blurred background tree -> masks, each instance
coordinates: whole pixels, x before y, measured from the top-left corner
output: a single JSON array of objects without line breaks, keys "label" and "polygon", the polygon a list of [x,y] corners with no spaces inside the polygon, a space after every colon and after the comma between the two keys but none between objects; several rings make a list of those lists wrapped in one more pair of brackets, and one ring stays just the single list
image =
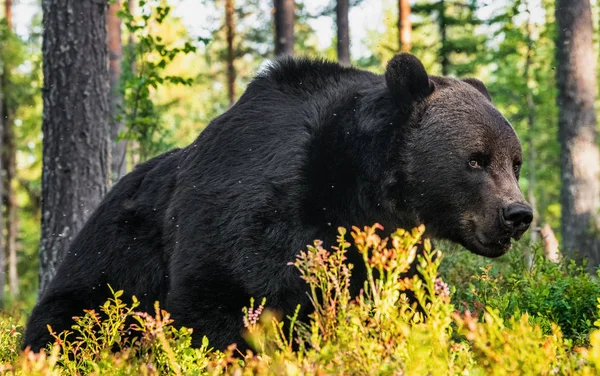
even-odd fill
[{"label": "blurred background tree", "polygon": [[600,263],[600,155],[597,142],[597,121],[595,107],[597,96],[597,54],[594,47],[593,22],[590,0],[558,0],[556,7],[557,34],[556,43],[558,96],[557,101],[559,112],[558,124],[561,149],[561,203],[562,211],[561,232],[565,254],[579,261],[587,259],[593,271]]}]

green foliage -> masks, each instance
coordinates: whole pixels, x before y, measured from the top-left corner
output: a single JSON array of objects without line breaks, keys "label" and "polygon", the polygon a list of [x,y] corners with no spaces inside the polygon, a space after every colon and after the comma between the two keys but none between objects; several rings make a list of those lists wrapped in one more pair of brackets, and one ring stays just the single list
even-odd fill
[{"label": "green foliage", "polygon": [[[388,238],[379,237],[380,225],[360,229],[355,227],[350,234],[354,246],[363,257],[368,276],[358,297],[352,297],[349,289],[352,266],[345,263],[345,254],[351,245],[345,229],[339,229],[338,246],[326,251],[318,240],[293,262],[307,283],[314,311],[307,322],[298,322],[295,315],[289,319],[290,325],[284,326],[276,313],[269,311],[264,300],[256,308],[253,300],[240,316],[244,323],[247,340],[254,350],[241,354],[233,344],[224,352],[211,350],[205,337],[200,348],[191,348],[191,330],[174,328],[168,313],[156,307],[155,315],[135,312],[138,303],[135,297],[129,306],[121,300],[122,291],[117,291],[98,311],[90,310],[76,320],[68,337],[66,333],[56,335],[56,343],[38,354],[27,351],[19,354],[20,330],[11,319],[0,319],[0,372],[17,375],[100,374],[128,375],[187,374],[207,375],[338,374],[381,375],[416,374],[533,375],[566,374],[595,375],[600,369],[600,330],[593,330],[589,322],[583,329],[590,332],[588,347],[575,347],[559,326],[551,322],[560,305],[545,301],[559,301],[561,292],[581,300],[565,298],[564,302],[588,309],[588,302],[593,301],[593,316],[587,317],[598,326],[597,313],[600,308],[600,300],[586,295],[598,292],[597,283],[589,279],[585,283],[567,277],[582,272],[569,266],[563,275],[560,268],[542,263],[521,283],[528,285],[519,296],[531,308],[543,303],[537,313],[522,313],[511,306],[512,297],[504,298],[518,283],[508,278],[505,284],[489,268],[465,282],[458,277],[478,266],[464,259],[455,257],[448,266],[456,273],[449,275],[462,284],[451,288],[439,278],[440,252],[432,250],[429,242],[422,239],[423,227],[410,231],[398,230]],[[460,313],[452,302],[464,298],[468,299],[473,308]],[[406,277],[405,273],[414,261],[421,276]],[[517,260],[504,260],[504,269],[516,268]],[[566,330],[581,330],[575,323],[564,321]],[[466,282],[475,289],[461,294]],[[408,293],[415,298],[414,304],[407,299]],[[571,311],[577,317],[583,317],[584,313]],[[424,250],[417,257],[417,247]],[[560,290],[552,292],[552,285]]]},{"label": "green foliage", "polygon": [[[264,59],[273,55],[273,48],[272,16],[262,0],[250,0],[236,4],[233,23],[234,27],[233,52],[234,60],[236,97],[240,96],[243,90],[253,78]],[[211,41],[205,48],[203,59],[206,65],[206,69],[198,75],[198,83],[206,93],[212,105],[202,121],[206,122],[226,111],[230,106],[227,94],[227,44],[225,22],[224,1],[206,0],[205,2],[211,5],[213,12],[217,14],[219,18],[213,21],[219,26],[211,30]]]},{"label": "green foliage", "polygon": [[417,21],[413,23],[413,34],[420,34],[425,27],[426,32],[430,32],[432,24],[436,26],[434,31],[438,37],[431,43],[416,43],[414,53],[418,54],[424,50],[437,50],[436,62],[439,66],[441,74],[463,76],[475,73],[478,66],[478,58],[484,52],[485,42],[483,35],[476,33],[476,29],[481,23],[477,15],[479,5],[477,0],[463,0],[457,1],[437,0],[435,1],[417,1],[412,7],[412,12],[415,16]]},{"label": "green foliage", "polygon": [[126,57],[123,64],[123,72],[121,79],[124,95],[124,104],[122,110],[126,123],[127,132],[120,138],[138,141],[139,147],[139,156],[142,161],[167,150],[174,146],[169,140],[166,128],[161,123],[161,115],[160,110],[153,101],[152,93],[163,85],[191,85],[194,80],[182,76],[165,74],[165,68],[180,55],[196,53],[196,46],[189,41],[183,41],[178,44],[167,44],[156,30],[167,22],[171,9],[164,0],[139,0],[138,5],[142,15],[137,16],[131,13],[125,1],[119,15],[135,43],[127,49]]},{"label": "green foliage", "polygon": [[589,335],[594,328],[594,321],[598,319],[598,312],[596,308],[596,299],[600,294],[600,284],[597,279],[587,273],[585,266],[578,266],[572,261],[564,261],[558,264],[550,262],[537,252],[532,268],[527,270],[522,257],[524,246],[519,246],[501,259],[492,263],[466,251],[449,255],[444,262],[442,273],[456,289],[452,300],[460,310],[468,310],[477,316],[483,315],[488,307],[496,309],[501,318],[505,320],[527,313],[532,324],[539,325],[545,335],[552,334],[554,324],[558,324],[564,336],[580,346],[589,343]]},{"label": "green foliage", "polygon": [[[87,310],[84,315],[76,319],[71,331],[55,334],[56,342],[47,349],[47,353],[36,354],[26,351],[19,356],[22,335],[20,327],[16,327],[12,320],[0,317],[0,371],[13,371],[17,374],[31,375],[62,374],[100,374],[123,375],[140,374],[145,375],[168,374],[195,374],[206,367],[209,359],[219,360],[220,355],[216,353],[208,354],[207,341],[199,348],[191,348],[191,330],[185,328],[175,329],[168,313],[159,309],[158,304],[154,315],[134,311],[139,303],[135,298],[128,306],[121,299],[123,291],[113,291],[113,295],[100,309],[99,313],[94,310]],[[137,336],[131,337],[132,331]]]},{"label": "green foliage", "polygon": [[[484,55],[485,39],[483,34],[477,32],[482,21],[477,18],[478,2],[472,0],[450,1],[442,1],[417,1],[412,4],[412,53],[419,57],[430,74],[439,74],[460,76],[473,75],[481,68],[482,62],[480,57]],[[397,2],[386,2],[383,22],[385,26],[385,31],[370,30],[366,43],[373,55],[358,60],[357,65],[364,68],[369,68],[381,73],[389,60],[400,51],[398,38],[397,23],[398,18]],[[388,17],[391,13],[395,17]]]},{"label": "green foliage", "polygon": [[16,196],[19,224],[17,237],[19,248],[18,270],[21,295],[5,301],[7,308],[18,307],[24,310],[30,309],[33,304],[37,287],[37,278],[39,233],[41,181],[41,163],[42,136],[41,134],[42,112],[41,89],[42,85],[41,32],[41,17],[35,17],[29,29],[30,33],[27,38],[20,36],[9,30],[5,20],[0,21],[0,64],[9,84],[3,88],[3,94],[7,100],[7,112],[9,116],[2,120],[6,121],[10,120],[14,133],[17,156],[17,176],[13,184],[13,191]]},{"label": "green foliage", "polygon": [[[0,363],[5,363],[13,364],[17,359],[19,355],[22,341],[23,327],[17,324],[15,318],[2,315],[0,317]],[[2,370],[2,365],[0,364],[0,374]]]},{"label": "green foliage", "polygon": [[318,39],[316,34],[308,22],[311,18],[311,14],[306,9],[306,7],[303,2],[296,2],[296,21],[294,29],[294,35],[295,53],[301,56],[312,56],[314,57],[321,56],[317,48]]}]

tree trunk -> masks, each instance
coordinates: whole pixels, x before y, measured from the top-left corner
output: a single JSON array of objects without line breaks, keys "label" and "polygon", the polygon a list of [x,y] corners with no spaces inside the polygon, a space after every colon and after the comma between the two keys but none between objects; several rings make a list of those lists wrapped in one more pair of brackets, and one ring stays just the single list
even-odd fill
[{"label": "tree trunk", "polygon": [[545,224],[540,230],[540,234],[542,239],[542,242],[544,253],[545,258],[550,261],[556,263],[560,262],[561,258],[562,258],[559,249],[559,244],[557,239],[554,233],[549,224]]},{"label": "tree trunk", "polygon": [[351,66],[350,53],[349,19],[349,0],[337,0],[336,7],[337,38],[337,51],[339,63],[345,66]]},{"label": "tree trunk", "polygon": [[446,5],[444,0],[441,0],[439,4],[439,24],[441,40],[441,52],[440,50],[441,58],[441,65],[442,75],[444,76],[448,75],[449,71],[449,67],[450,63],[448,53],[449,55],[448,46],[447,32],[446,9]]},{"label": "tree trunk", "polygon": [[[10,190],[6,190],[9,194],[7,202],[7,212],[6,216],[7,220],[6,225],[7,229],[6,248],[8,255],[8,279],[11,298],[17,298],[19,295],[19,279],[17,266],[18,262],[17,248],[18,246],[17,240],[19,231],[19,223],[17,213],[18,208],[14,191],[12,184],[15,174],[15,153],[13,152],[8,161],[7,171],[12,170],[10,175],[7,174],[6,179]],[[14,151],[14,139],[13,138],[12,151]],[[11,146],[8,143],[7,148]]]},{"label": "tree trunk", "polygon": [[275,53],[277,56],[282,55],[293,55],[294,51],[294,29],[295,9],[294,0],[274,0],[275,15]]},{"label": "tree trunk", "polygon": [[[130,67],[132,76],[137,74],[137,62],[136,43],[135,38],[133,33],[129,33],[128,37],[128,41],[127,48],[131,63]],[[129,147],[130,161],[132,167],[138,164],[140,160],[140,149],[139,142],[135,140],[129,140]],[[136,13],[136,4],[138,0],[128,0],[128,9],[130,14],[135,15]]]},{"label": "tree trunk", "polygon": [[557,0],[556,15],[558,35],[557,40],[557,81],[558,91],[557,102],[559,109],[559,136],[561,147],[561,176],[562,182],[561,195],[562,217],[561,226],[564,254],[578,260],[588,258],[590,269],[600,264],[600,239],[598,227],[598,211],[600,207],[600,156],[596,140],[596,116],[594,105],[597,90],[596,85],[596,57],[593,44],[593,25],[589,0]]},{"label": "tree trunk", "polygon": [[235,33],[234,14],[234,0],[226,0],[225,5],[226,33],[227,31],[227,69],[228,97],[231,106],[235,103],[235,85],[236,73],[234,63],[234,37]]},{"label": "tree trunk", "polygon": [[412,31],[412,26],[410,20],[411,7],[410,6],[409,0],[398,0],[398,9],[399,13],[398,20],[398,24],[399,50],[403,52],[410,52],[412,45],[411,37]]},{"label": "tree trunk", "polygon": [[[6,254],[2,235],[0,237],[0,308],[3,308],[4,296],[4,290],[6,282]],[[5,53],[0,45],[0,135],[4,133],[4,116],[3,105],[5,96],[4,93],[4,62],[2,58]],[[0,150],[3,150],[3,137],[0,137]],[[1,183],[0,186],[0,197],[3,197],[3,188]],[[2,221],[0,215],[0,234],[2,234]],[[1,172],[3,167],[2,162],[2,158],[0,158],[0,170]]]},{"label": "tree trunk", "polygon": [[126,155],[127,142],[123,140],[117,141],[118,136],[125,130],[125,124],[123,118],[119,119],[120,109],[123,103],[123,96],[120,87],[121,68],[123,53],[121,29],[121,21],[117,14],[120,8],[120,2],[115,2],[109,6],[107,18],[107,38],[109,61],[109,72],[110,94],[109,98],[110,112],[111,161],[111,174],[112,182],[115,183],[127,172]]},{"label": "tree trunk", "polygon": [[[528,8],[528,15],[526,27],[526,36],[527,44],[525,68],[524,77],[525,75],[527,111],[528,135],[527,141],[529,154],[527,162],[529,174],[528,195],[528,200],[533,210],[534,215],[530,227],[531,244],[536,244],[538,240],[538,231],[537,218],[538,214],[535,194],[536,174],[535,160],[536,156],[536,152],[534,144],[535,118],[535,112],[536,110],[531,87],[531,69],[533,53],[533,41],[531,38],[531,14]],[[526,248],[525,253],[525,264],[529,270],[533,265],[533,254],[531,248]]]},{"label": "tree trunk", "polygon": [[13,1],[11,0],[6,0],[4,1],[5,7],[5,18],[7,23],[9,27],[9,29],[12,29],[13,19],[12,15],[13,17],[12,9],[13,11],[12,5]]},{"label": "tree trunk", "polygon": [[[2,136],[4,148],[2,148],[2,165],[4,168],[4,177],[3,181],[6,212],[6,230],[5,252],[8,256],[8,280],[10,295],[13,299],[19,295],[19,282],[17,266],[17,241],[18,231],[17,204],[13,184],[16,174],[16,151],[14,127],[14,117],[15,109],[11,107],[7,96],[4,96],[2,103],[4,118],[4,124]],[[7,93],[10,86],[11,74],[11,67],[4,61],[4,73],[2,79],[3,92]],[[5,14],[8,34],[12,33],[12,1],[9,0],[5,2]]]},{"label": "tree trunk", "polygon": [[[17,212],[18,208],[13,184],[16,177],[16,150],[14,128],[14,108],[10,108],[9,102],[5,101],[2,105],[3,109],[5,123],[2,138],[3,136],[2,164],[4,167],[4,177],[3,181],[5,213],[6,238],[4,243],[6,252],[8,256],[8,280],[10,295],[13,299],[19,295],[19,280],[17,266],[18,261],[17,254],[18,221]],[[5,67],[6,71],[3,80],[4,91],[6,92],[10,81],[9,68]]]},{"label": "tree trunk", "polygon": [[43,122],[42,220],[40,254],[40,292],[44,291],[73,239],[106,193],[109,180],[109,126],[106,17],[107,1],[43,0],[43,46],[44,78],[43,101],[44,105]]}]

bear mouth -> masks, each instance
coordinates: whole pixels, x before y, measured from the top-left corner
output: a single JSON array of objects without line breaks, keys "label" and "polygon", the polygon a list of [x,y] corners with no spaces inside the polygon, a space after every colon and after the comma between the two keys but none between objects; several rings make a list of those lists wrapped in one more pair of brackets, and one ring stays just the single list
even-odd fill
[{"label": "bear mouth", "polygon": [[508,234],[504,236],[493,239],[488,238],[484,234],[480,232],[476,232],[474,239],[474,247],[468,247],[472,251],[477,254],[487,257],[494,258],[499,257],[507,253],[510,249],[512,245],[512,237]]}]

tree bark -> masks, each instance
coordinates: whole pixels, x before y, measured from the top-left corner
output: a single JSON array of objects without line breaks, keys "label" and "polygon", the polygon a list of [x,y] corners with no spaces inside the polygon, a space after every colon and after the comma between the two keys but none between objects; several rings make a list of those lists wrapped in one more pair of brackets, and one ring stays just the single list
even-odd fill
[{"label": "tree bark", "polygon": [[19,223],[17,214],[18,208],[13,184],[16,174],[16,155],[14,135],[14,130],[10,130],[10,134],[6,134],[7,137],[5,145],[8,156],[7,160],[5,181],[7,198],[6,205],[6,223],[7,233],[5,245],[6,251],[8,255],[8,279],[10,295],[13,299],[19,296],[19,279],[17,266],[18,264],[18,246],[17,239],[19,231]]},{"label": "tree bark", "polygon": [[107,38],[109,61],[109,72],[110,94],[109,98],[110,112],[111,161],[111,174],[112,182],[115,183],[127,173],[126,154],[127,143],[123,140],[117,141],[118,136],[125,130],[125,124],[123,118],[119,118],[120,112],[120,108],[123,103],[123,96],[120,87],[121,68],[123,55],[122,37],[121,30],[121,21],[117,14],[120,9],[120,3],[116,2],[109,5],[107,20]]},{"label": "tree bark", "polygon": [[225,10],[227,49],[227,78],[228,96],[230,105],[235,104],[235,86],[236,72],[234,62],[235,57],[234,54],[234,37],[235,33],[234,12],[234,0],[226,0],[225,5]]},{"label": "tree bark", "polygon": [[13,8],[12,5],[13,1],[11,0],[6,0],[4,1],[5,7],[5,17],[6,21],[9,26],[9,29],[12,29],[13,21],[13,11],[12,13]]},{"label": "tree bark", "polygon": [[[8,256],[8,282],[10,295],[13,299],[19,295],[19,280],[17,266],[18,261],[17,252],[18,221],[17,212],[18,208],[13,184],[16,177],[16,151],[14,127],[14,108],[10,108],[10,104],[5,100],[2,104],[5,122],[3,132],[2,164],[4,167],[4,177],[3,181],[4,197],[4,204],[6,209],[5,218],[6,234],[5,243],[5,251]],[[10,81],[8,67],[5,67],[6,71],[3,80],[4,91],[6,92]]]},{"label": "tree bark", "polygon": [[[6,95],[2,101],[3,112],[4,116],[4,125],[2,135],[3,140],[2,157],[2,165],[4,168],[4,177],[3,181],[4,189],[4,204],[6,209],[5,224],[6,228],[5,251],[8,257],[8,280],[10,296],[15,299],[19,293],[19,280],[17,266],[18,261],[17,252],[18,221],[17,214],[17,204],[13,184],[16,174],[16,151],[14,127],[14,116],[15,110],[9,101]],[[12,0],[7,0],[4,9],[8,36],[12,33]],[[3,92],[7,93],[10,86],[11,77],[11,68],[5,60],[4,65],[4,72],[2,79]]]},{"label": "tree bark", "polygon": [[550,261],[556,263],[560,262],[561,258],[562,258],[559,249],[559,244],[557,239],[554,233],[549,224],[545,224],[540,230],[540,234],[542,239],[542,242],[544,253],[545,258]]},{"label": "tree bark", "polygon": [[446,7],[445,0],[441,0],[439,4],[439,24],[441,40],[441,65],[442,75],[444,76],[448,75],[450,63],[448,53],[447,25],[446,18]]},{"label": "tree bark", "polygon": [[[529,181],[527,195],[528,193],[528,200],[533,210],[534,215],[530,227],[533,231],[530,231],[531,243],[534,244],[538,242],[538,229],[537,220],[538,214],[535,194],[536,174],[536,163],[535,165],[536,152],[534,144],[535,118],[535,112],[536,110],[532,92],[530,85],[532,81],[531,76],[532,69],[531,69],[533,54],[533,41],[531,38],[531,12],[527,8],[528,16],[526,26],[526,40],[527,44],[525,68],[524,77],[525,75],[527,111],[528,135],[527,141],[529,154],[527,162],[529,174],[528,179]],[[530,247],[525,249],[525,264],[529,270],[533,265],[533,253]]]},{"label": "tree bark", "polygon": [[[132,76],[137,74],[137,62],[136,41],[133,33],[129,33],[128,38],[127,48],[131,63],[130,67]],[[140,151],[139,142],[135,140],[129,140],[129,150],[130,162],[132,166],[137,165],[140,161]],[[128,0],[128,9],[130,14],[135,16],[136,12],[136,4],[138,0]]]},{"label": "tree bark", "polygon": [[277,56],[282,55],[288,55],[290,56],[294,54],[294,29],[295,9],[294,0],[274,0],[275,16],[275,53]]},{"label": "tree bark", "polygon": [[42,218],[40,256],[40,293],[46,288],[73,239],[106,193],[109,180],[109,126],[106,17],[107,1],[43,0],[43,43],[42,47],[44,67],[43,112],[43,125]]},{"label": "tree bark", "polygon": [[399,13],[398,20],[398,24],[399,50],[403,52],[410,52],[412,45],[411,37],[412,31],[412,25],[410,19],[411,8],[410,5],[409,0],[398,0],[398,9]]},{"label": "tree bark", "polygon": [[598,225],[598,212],[600,208],[600,155],[596,141],[596,114],[594,108],[594,103],[597,91],[596,82],[596,57],[593,46],[593,27],[591,9],[589,0],[556,0],[557,38],[557,81],[558,91],[557,102],[559,109],[559,136],[561,148],[561,197],[562,215],[561,226],[564,254],[577,260],[588,259],[590,268],[594,268],[600,264],[600,240]]},{"label": "tree bark", "polygon": [[337,0],[336,7],[337,38],[337,51],[339,63],[345,66],[351,66],[350,51],[349,19],[349,0]]},{"label": "tree bark", "polygon": [[[6,251],[4,245],[3,237],[0,235],[0,308],[3,308],[4,296],[4,290],[6,282],[7,271],[6,258]],[[0,44],[0,135],[4,133],[4,116],[3,105],[5,96],[4,93],[4,78],[5,70],[3,58],[4,52]],[[0,137],[0,150],[2,150],[4,146],[2,141],[3,137]],[[3,188],[1,183],[0,186],[0,197],[3,197]],[[2,234],[2,227],[3,221],[0,219],[0,234]],[[1,172],[3,167],[2,162],[2,158],[0,158],[0,170]]]}]

